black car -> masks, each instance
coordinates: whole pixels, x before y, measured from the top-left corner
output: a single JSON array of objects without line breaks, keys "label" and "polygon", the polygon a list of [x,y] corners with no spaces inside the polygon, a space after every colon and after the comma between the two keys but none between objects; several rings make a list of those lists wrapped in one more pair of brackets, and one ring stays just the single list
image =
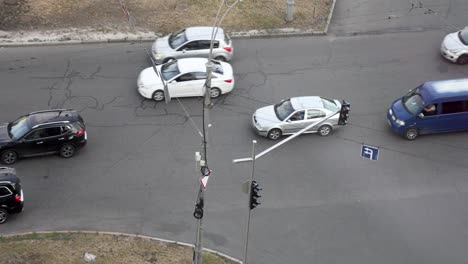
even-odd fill
[{"label": "black car", "polygon": [[0,127],[0,160],[6,164],[12,164],[22,157],[28,157],[58,153],[61,157],[68,158],[73,156],[78,148],[86,145],[87,137],[84,121],[77,111],[68,109],[55,109],[35,112],[22,116],[16,120]]},{"label": "black car", "polygon": [[15,169],[11,168],[4,167],[0,167],[0,225],[6,222],[10,214],[18,213],[23,210],[24,202],[24,198],[22,189],[20,183],[20,181],[16,175]]}]

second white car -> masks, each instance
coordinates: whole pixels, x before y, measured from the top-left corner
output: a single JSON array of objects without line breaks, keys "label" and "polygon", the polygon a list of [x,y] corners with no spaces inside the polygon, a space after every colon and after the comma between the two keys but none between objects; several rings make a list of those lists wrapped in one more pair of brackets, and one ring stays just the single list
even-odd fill
[{"label": "second white car", "polygon": [[[206,64],[209,59],[201,58],[187,58],[172,61],[155,67],[157,75],[153,67],[146,68],[140,74],[137,81],[138,91],[143,97],[157,101],[161,101],[165,100],[164,85],[167,85],[168,91],[171,98],[176,97],[191,97],[204,95],[204,85],[207,77],[206,70]],[[227,93],[233,90],[234,84],[234,79],[232,66],[225,62],[212,60],[214,64],[212,77],[210,94],[211,98],[216,98],[223,94]]]}]

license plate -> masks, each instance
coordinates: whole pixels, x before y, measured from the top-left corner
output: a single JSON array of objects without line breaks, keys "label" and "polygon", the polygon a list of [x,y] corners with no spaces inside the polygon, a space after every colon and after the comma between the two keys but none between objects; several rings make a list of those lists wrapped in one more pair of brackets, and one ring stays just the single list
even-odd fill
[{"label": "license plate", "polygon": [[86,141],[87,139],[87,132],[85,130],[85,137],[84,137]]}]

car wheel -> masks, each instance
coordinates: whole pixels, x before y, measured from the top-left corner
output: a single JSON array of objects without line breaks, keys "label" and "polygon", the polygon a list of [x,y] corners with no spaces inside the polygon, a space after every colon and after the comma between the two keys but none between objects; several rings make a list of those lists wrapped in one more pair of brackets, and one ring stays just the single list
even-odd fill
[{"label": "car wheel", "polygon": [[416,128],[410,128],[408,129],[407,129],[405,134],[405,138],[409,140],[414,140],[418,136],[418,132]]},{"label": "car wheel", "polygon": [[158,90],[154,92],[152,96],[153,100],[154,100],[158,102],[160,102],[164,100],[165,99],[164,92],[165,91]]},{"label": "car wheel", "polygon": [[219,88],[213,87],[215,88],[211,88],[210,91],[210,97],[212,98],[216,98],[220,96],[221,94],[221,90]]},{"label": "car wheel", "polygon": [[0,208],[0,224],[2,224],[6,222],[8,218],[8,214],[9,215],[6,209],[2,208]]},{"label": "car wheel", "polygon": [[327,136],[331,133],[332,129],[333,128],[329,125],[323,125],[319,127],[318,131],[321,137],[322,136]]},{"label": "car wheel", "polygon": [[218,56],[214,58],[214,59],[219,61],[226,62],[226,58],[223,56]]},{"label": "car wheel", "polygon": [[280,129],[275,129],[277,128],[270,130],[268,133],[268,138],[272,140],[276,140],[279,139],[282,135],[282,133]]},{"label": "car wheel", "polygon": [[460,64],[464,65],[462,64],[468,64],[468,55],[462,55],[457,59],[457,63]]},{"label": "car wheel", "polygon": [[171,61],[175,59],[173,58],[166,58],[163,60],[163,64],[166,63],[170,62]]},{"label": "car wheel", "polygon": [[1,159],[3,163],[8,165],[11,164],[15,163],[18,159],[18,155],[15,151],[11,150],[7,150],[3,152],[1,156]]},{"label": "car wheel", "polygon": [[61,157],[66,158],[70,158],[75,154],[76,148],[71,144],[64,144],[60,149],[59,153]]}]

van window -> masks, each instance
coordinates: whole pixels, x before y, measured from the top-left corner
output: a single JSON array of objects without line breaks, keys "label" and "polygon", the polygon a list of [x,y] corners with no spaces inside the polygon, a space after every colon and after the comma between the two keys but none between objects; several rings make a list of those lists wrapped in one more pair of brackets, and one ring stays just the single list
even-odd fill
[{"label": "van window", "polygon": [[447,114],[463,112],[468,112],[468,102],[466,101],[452,101],[454,102],[450,102],[442,103],[442,112],[443,114]]},{"label": "van window", "polygon": [[408,112],[414,115],[416,115],[420,113],[424,105],[424,101],[419,93],[419,89],[414,89],[402,98],[402,101],[405,108]]}]

